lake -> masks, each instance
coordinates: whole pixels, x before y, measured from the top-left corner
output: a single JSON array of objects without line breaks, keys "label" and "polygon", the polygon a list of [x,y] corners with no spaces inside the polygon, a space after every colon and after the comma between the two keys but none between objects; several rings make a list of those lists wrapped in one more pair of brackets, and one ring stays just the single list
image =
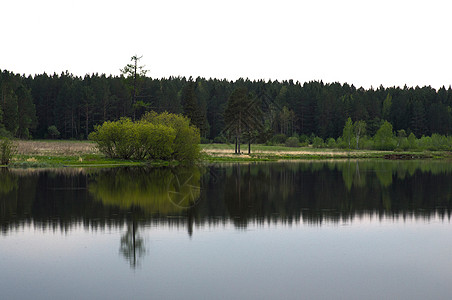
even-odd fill
[{"label": "lake", "polygon": [[216,164],[200,166],[163,168],[71,168],[47,170],[0,169],[0,299],[310,299],[449,299],[452,292],[452,227],[450,222],[452,205],[452,161],[429,161],[345,160],[341,161],[312,161],[236,164]]}]

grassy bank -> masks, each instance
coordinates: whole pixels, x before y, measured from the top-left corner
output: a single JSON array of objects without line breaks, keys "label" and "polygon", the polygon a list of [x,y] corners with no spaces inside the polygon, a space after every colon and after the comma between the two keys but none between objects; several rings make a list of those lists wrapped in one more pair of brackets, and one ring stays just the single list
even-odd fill
[{"label": "grassy bank", "polygon": [[[114,159],[109,158],[99,152],[96,147],[95,143],[88,141],[49,140],[42,141],[38,140],[36,141],[15,141],[16,153],[10,162],[9,167],[20,168],[74,167],[104,167],[127,166],[134,166],[149,165],[150,163],[141,161]],[[169,162],[157,161],[151,165],[169,165]]]},{"label": "grassy bank", "polygon": [[388,151],[366,150],[355,150],[333,149],[305,147],[268,146],[264,145],[252,145],[251,150],[251,154],[248,154],[248,149],[247,145],[241,145],[241,155],[234,154],[235,146],[224,144],[207,144],[202,146],[204,154],[203,159],[209,161],[217,162],[224,161],[243,161],[266,160],[270,161],[279,160],[295,160],[330,159],[369,159],[373,158],[402,159],[452,159],[452,154],[449,152],[442,151],[404,152]]},{"label": "grassy bank", "polygon": [[[235,146],[231,144],[206,144],[201,146],[202,152],[202,161],[209,162],[229,162],[295,160],[332,159],[367,159],[376,158],[399,159],[452,159],[452,153],[443,151],[405,152],[361,150],[327,149],[320,149],[309,147],[297,147],[293,148],[282,146],[253,145],[249,155],[247,145],[241,145],[241,155],[234,154]],[[74,167],[105,167],[150,165],[140,161],[113,159],[107,158],[96,149],[96,144],[88,141],[47,141],[15,141],[16,153],[10,163],[10,167],[63,167],[67,166]],[[155,165],[169,165],[169,162],[160,161],[151,163]]]}]

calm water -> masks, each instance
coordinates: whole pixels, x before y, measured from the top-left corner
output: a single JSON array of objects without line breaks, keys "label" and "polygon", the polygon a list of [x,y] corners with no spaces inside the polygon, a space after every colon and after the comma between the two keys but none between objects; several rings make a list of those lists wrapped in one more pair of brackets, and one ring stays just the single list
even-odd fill
[{"label": "calm water", "polygon": [[183,168],[129,169],[0,170],[0,299],[7,299],[140,299],[387,299],[450,299],[452,292],[452,227],[450,223],[452,204],[452,162],[409,161],[405,162],[377,161],[344,161],[340,162],[297,162],[217,165]]}]

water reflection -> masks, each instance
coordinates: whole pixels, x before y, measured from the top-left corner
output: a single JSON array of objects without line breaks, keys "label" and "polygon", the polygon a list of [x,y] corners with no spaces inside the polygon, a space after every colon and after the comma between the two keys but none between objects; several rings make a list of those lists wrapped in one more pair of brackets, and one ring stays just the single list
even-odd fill
[{"label": "water reflection", "polygon": [[140,261],[142,260],[146,253],[146,248],[143,237],[138,233],[138,227],[135,221],[131,221],[127,226],[127,231],[121,236],[120,247],[120,253],[129,263],[132,268],[135,268],[140,265]]},{"label": "water reflection", "polygon": [[200,195],[200,184],[201,170],[197,167],[193,166],[192,167],[148,169],[146,168],[128,168],[103,170],[91,177],[92,181],[89,186],[89,190],[96,200],[100,200],[105,205],[117,206],[126,210],[137,207],[147,215],[156,215],[165,216],[173,214],[179,214],[188,208],[194,206]]},{"label": "water reflection", "polygon": [[0,220],[2,232],[6,233],[11,229],[32,224],[39,227],[65,231],[76,225],[81,225],[95,230],[106,227],[127,225],[132,228],[153,224],[167,224],[171,226],[186,226],[188,234],[192,234],[195,226],[221,224],[232,222],[237,228],[244,228],[250,223],[297,223],[322,224],[326,222],[337,222],[371,215],[394,218],[412,216],[426,219],[437,214],[442,218],[450,218],[452,191],[452,163],[431,161],[383,161],[340,161],[265,163],[214,165],[201,167],[167,168],[70,169],[60,170],[0,170]]}]

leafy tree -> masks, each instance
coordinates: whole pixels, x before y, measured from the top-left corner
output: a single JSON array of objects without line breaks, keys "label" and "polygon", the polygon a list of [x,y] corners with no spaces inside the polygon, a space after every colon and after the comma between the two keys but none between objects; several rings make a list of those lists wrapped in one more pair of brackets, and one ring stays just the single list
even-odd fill
[{"label": "leafy tree", "polygon": [[0,140],[0,165],[8,165],[13,156],[15,152],[16,148],[12,141],[7,138],[3,138],[1,139]]},{"label": "leafy tree", "polygon": [[408,145],[409,149],[414,150],[418,148],[417,146],[416,139],[415,135],[411,132],[407,139],[408,141]]},{"label": "leafy tree", "polygon": [[355,135],[356,143],[356,149],[359,149],[359,146],[360,138],[365,134],[366,130],[366,122],[361,120],[360,121],[356,121],[353,126],[354,131]]},{"label": "leafy tree", "polygon": [[324,141],[321,137],[315,137],[313,140],[312,146],[315,148],[323,148],[325,146]]},{"label": "leafy tree", "polygon": [[406,139],[407,135],[404,129],[402,129],[397,131],[397,147],[401,147],[402,146],[405,139]]},{"label": "leafy tree", "polygon": [[353,123],[350,117],[347,120],[343,129],[342,139],[346,144],[348,149],[351,149],[351,145],[353,136]]},{"label": "leafy tree", "polygon": [[285,142],[285,146],[288,147],[299,147],[299,139],[296,137],[289,137]]},{"label": "leafy tree", "polygon": [[394,140],[393,137],[393,129],[392,124],[386,121],[384,121],[384,122],[379,129],[374,137],[374,144],[376,149],[381,150],[393,150],[395,146]]},{"label": "leafy tree", "polygon": [[59,131],[55,125],[50,125],[52,126],[49,126],[47,131],[50,138],[55,139],[59,137],[60,136],[60,132]]}]

